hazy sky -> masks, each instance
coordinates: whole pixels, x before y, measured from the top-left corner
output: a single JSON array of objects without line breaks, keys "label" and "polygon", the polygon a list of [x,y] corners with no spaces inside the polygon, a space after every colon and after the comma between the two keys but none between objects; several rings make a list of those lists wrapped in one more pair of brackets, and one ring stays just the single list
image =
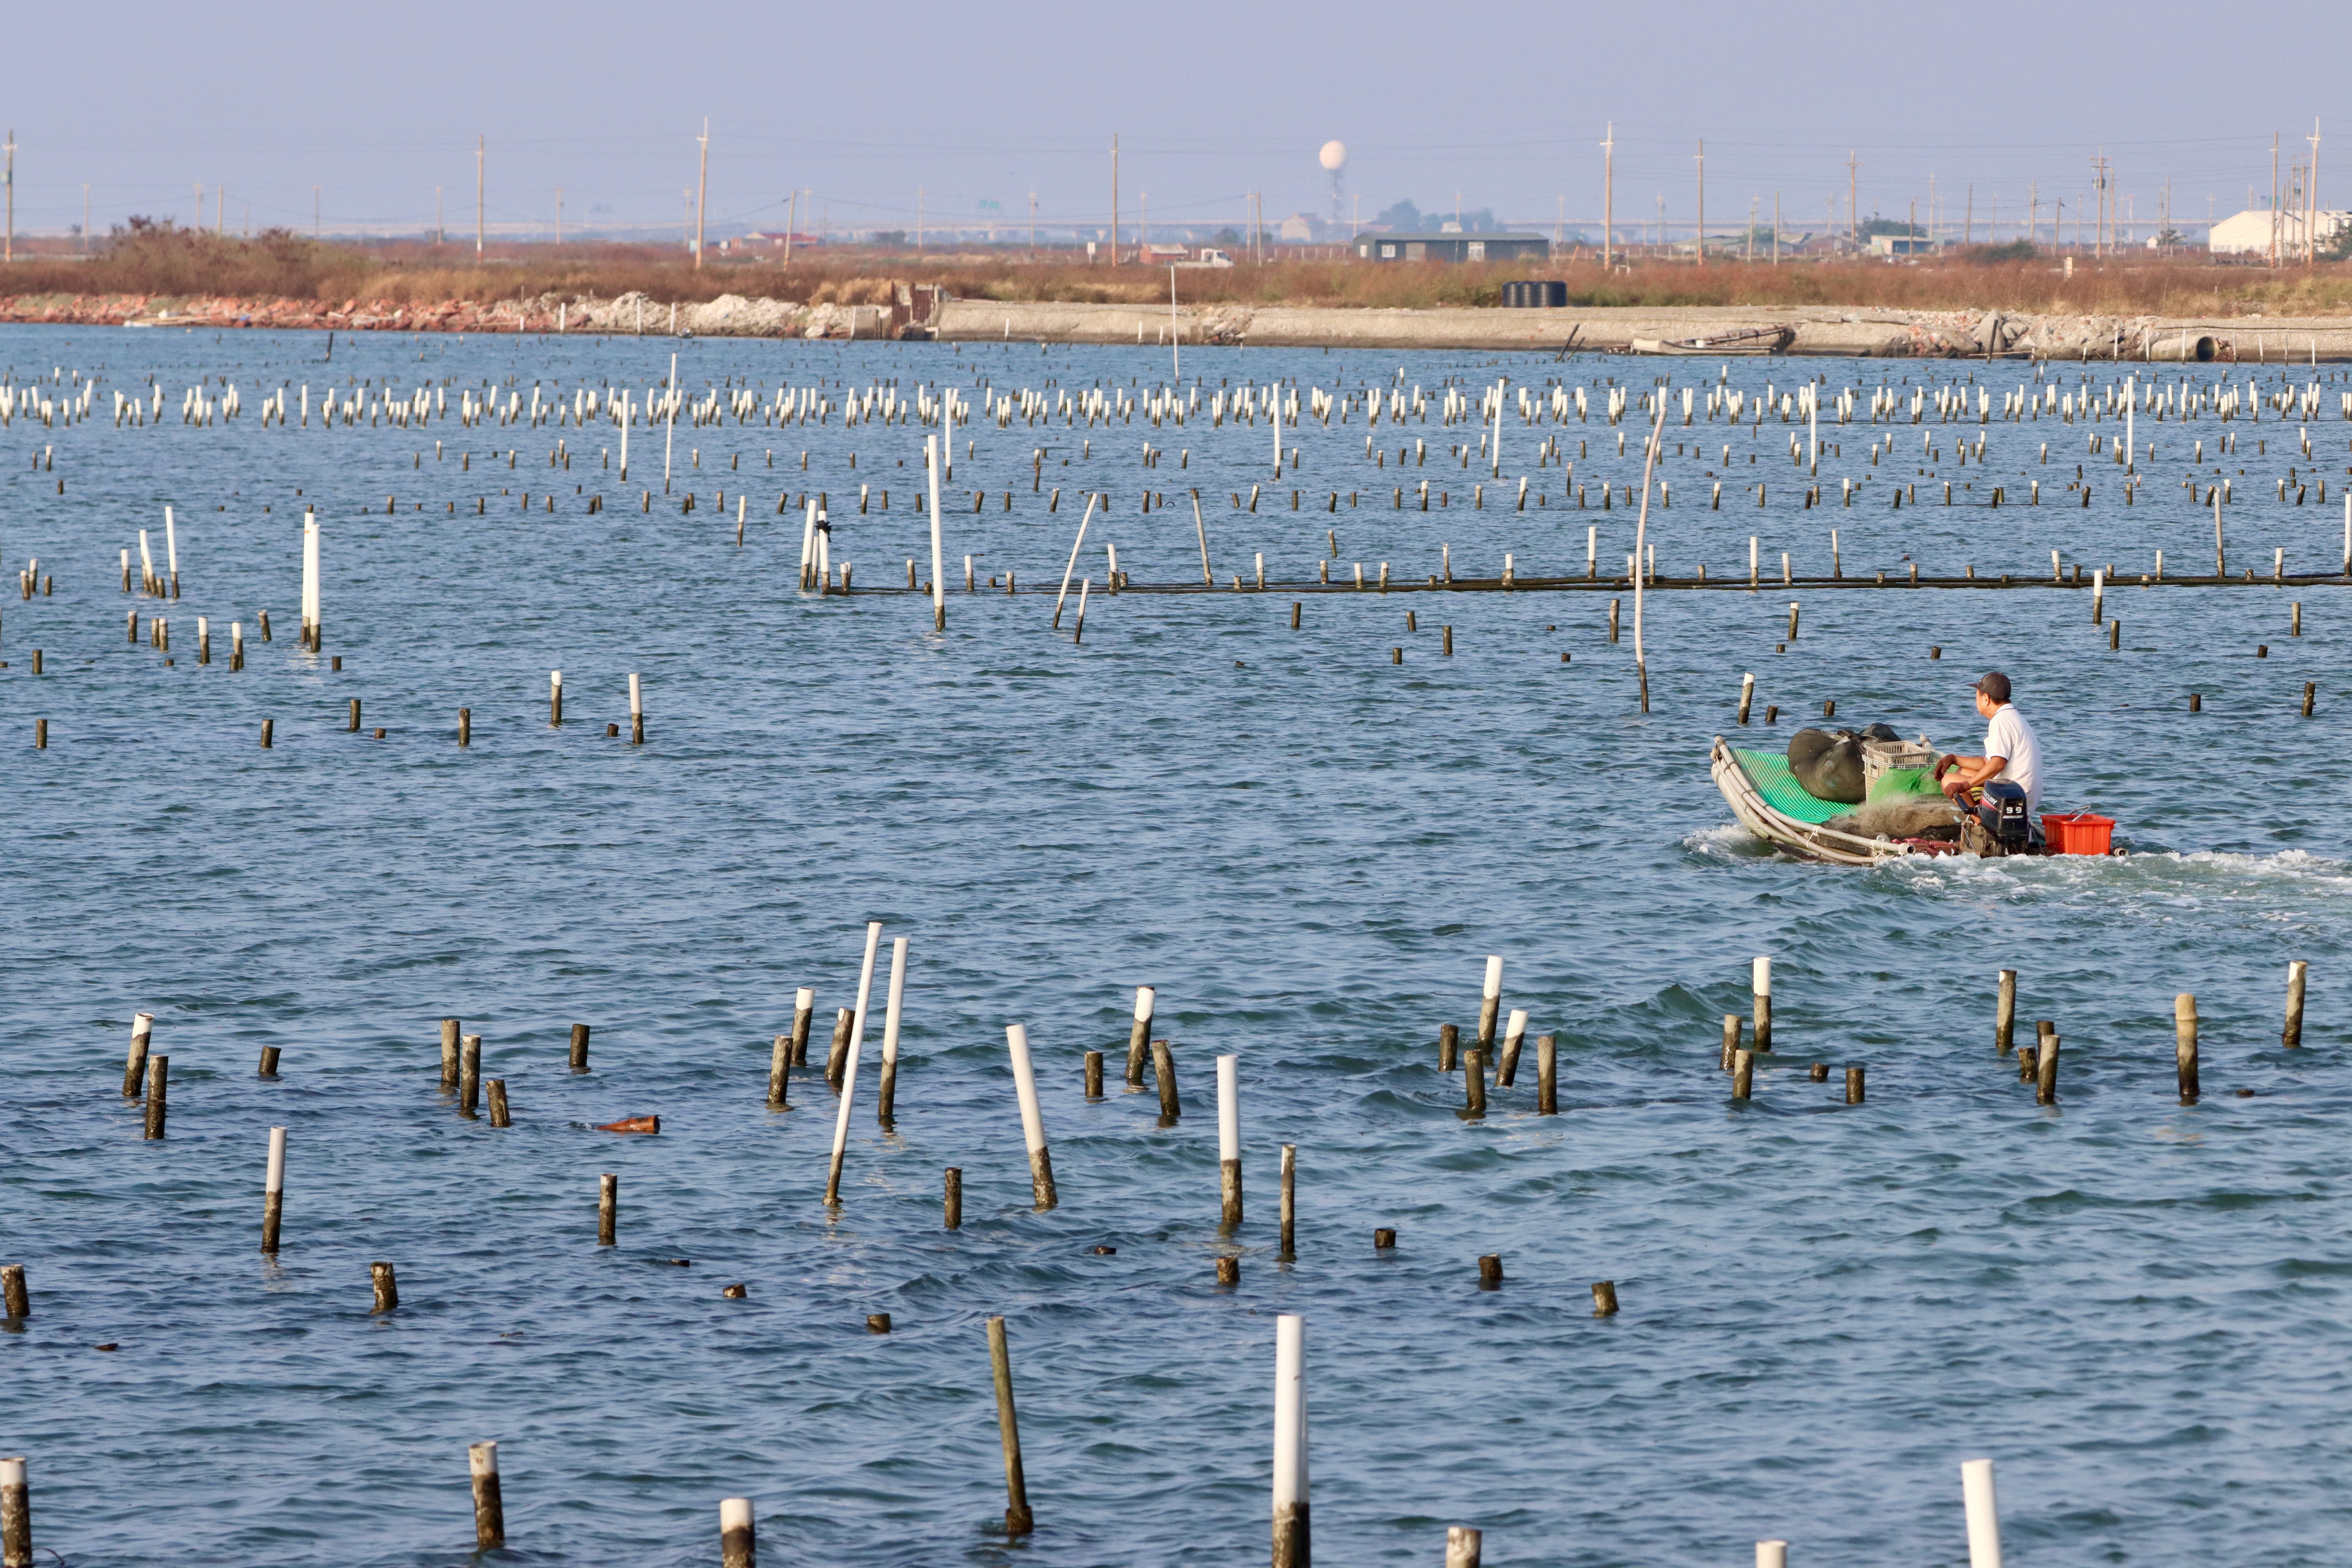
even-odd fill
[{"label": "hazy sky", "polygon": [[2303,157],[2315,115],[2343,128],[2344,141],[2322,144],[2320,197],[2352,206],[2352,118],[2333,117],[2352,9],[2300,0],[2248,8],[2151,0],[2130,5],[1988,1],[1964,6],[1839,4],[1524,5],[1128,5],[674,6],[635,4],[178,5],[112,1],[11,6],[0,119],[16,132],[18,228],[55,232],[80,220],[85,181],[97,231],[133,213],[194,217],[199,183],[208,226],[226,185],[228,226],[310,226],[315,183],[327,225],[430,226],[440,185],[450,231],[471,233],[477,134],[487,137],[489,223],[552,226],[560,184],[567,226],[679,223],[707,114],[712,229],[782,226],[786,192],[812,188],[835,228],[913,226],[919,195],[931,224],[1026,223],[1031,191],[1045,223],[1107,220],[1111,134],[1120,135],[1122,216],[1160,223],[1239,223],[1255,189],[1272,216],[1328,209],[1330,187],[1315,153],[1331,137],[1350,148],[1345,185],[1366,216],[1402,196],[1448,213],[1455,201],[1527,224],[1599,216],[1602,130],[1615,122],[1619,224],[1693,216],[1696,142],[1706,139],[1709,226],[1734,224],[1779,190],[1790,227],[1820,227],[1856,152],[1864,210],[1902,216],[1933,174],[1955,224],[1973,183],[1977,217],[2021,215],[2032,183],[2073,208],[2103,147],[2144,221],[2168,175],[2182,218],[2236,211],[2252,184],[2267,201],[2272,134]]}]

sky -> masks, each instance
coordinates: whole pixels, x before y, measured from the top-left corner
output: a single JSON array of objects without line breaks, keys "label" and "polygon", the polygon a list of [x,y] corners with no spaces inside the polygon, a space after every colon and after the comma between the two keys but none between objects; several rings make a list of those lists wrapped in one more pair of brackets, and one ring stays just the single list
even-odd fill
[{"label": "sky", "polygon": [[1171,9],[1045,0],[1016,6],[660,5],[577,0],[560,7],[418,0],[403,6],[109,4],[13,6],[0,81],[0,125],[14,131],[17,230],[61,234],[84,216],[100,234],[133,214],[177,218],[225,224],[343,232],[431,230],[472,234],[478,136],[483,142],[486,223],[509,237],[553,237],[559,197],[567,232],[632,227],[682,238],[707,116],[709,234],[782,228],[794,189],[800,231],[1001,225],[1025,234],[1033,194],[1042,226],[1108,224],[1113,135],[1119,137],[1122,228],[1242,225],[1256,192],[1269,217],[1331,211],[1333,185],[1316,157],[1327,140],[1347,144],[1341,217],[1410,198],[1433,215],[1484,208],[1521,226],[1595,226],[1603,205],[1601,139],[1613,124],[1616,222],[1692,222],[1702,139],[1710,231],[1769,214],[1777,192],[1791,230],[1843,220],[1851,154],[1864,215],[1927,218],[1931,177],[1945,225],[2021,218],[2037,186],[2042,219],[2084,198],[2102,150],[2134,217],[2153,221],[2166,180],[2182,227],[2268,199],[2274,133],[2283,166],[2307,154],[2315,118],[2347,136],[2320,149],[2320,201],[2352,206],[2352,119],[2335,114],[2352,10],[2299,0],[2248,10],[2182,4],[1731,4],[1245,5],[1203,0]]}]

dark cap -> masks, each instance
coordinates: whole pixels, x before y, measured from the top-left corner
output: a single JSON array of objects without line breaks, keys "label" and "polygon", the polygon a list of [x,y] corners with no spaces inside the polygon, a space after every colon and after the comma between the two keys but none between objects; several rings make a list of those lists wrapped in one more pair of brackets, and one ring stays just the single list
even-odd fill
[{"label": "dark cap", "polygon": [[2008,703],[2011,699],[2011,684],[2007,676],[1998,670],[1985,674],[1976,684],[1975,689],[1998,704]]}]

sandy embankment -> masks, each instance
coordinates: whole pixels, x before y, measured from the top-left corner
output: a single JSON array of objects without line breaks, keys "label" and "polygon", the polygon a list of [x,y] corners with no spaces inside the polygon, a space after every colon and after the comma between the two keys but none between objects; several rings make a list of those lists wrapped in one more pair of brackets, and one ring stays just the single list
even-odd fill
[{"label": "sandy embankment", "polygon": [[1229,304],[1165,307],[934,299],[929,288],[899,286],[895,305],[806,304],[729,295],[706,303],[669,303],[636,295],[402,305],[387,302],[53,295],[0,298],[0,321],[66,324],[497,333],[553,332],[818,339],[907,337],[957,342],[1009,341],[1165,346],[1172,329],[1184,343],[1267,347],[1630,352],[1635,339],[1674,342],[1756,328],[1787,328],[1790,354],[1914,358],[1970,358],[1992,352],[2065,360],[2196,361],[2276,363],[2352,359],[2352,318],[2284,319],[2065,316],[1834,308],[1629,308],[1376,310]]}]

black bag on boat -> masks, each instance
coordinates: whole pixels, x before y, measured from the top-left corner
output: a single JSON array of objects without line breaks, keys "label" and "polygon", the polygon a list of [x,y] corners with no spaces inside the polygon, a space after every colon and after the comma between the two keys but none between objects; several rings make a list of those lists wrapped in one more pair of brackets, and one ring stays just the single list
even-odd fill
[{"label": "black bag on boat", "polygon": [[1843,730],[1834,733],[1809,728],[1799,731],[1788,746],[1787,760],[1790,772],[1801,787],[1818,799],[1851,805],[1862,804],[1867,795],[1861,739],[1853,731]]}]

